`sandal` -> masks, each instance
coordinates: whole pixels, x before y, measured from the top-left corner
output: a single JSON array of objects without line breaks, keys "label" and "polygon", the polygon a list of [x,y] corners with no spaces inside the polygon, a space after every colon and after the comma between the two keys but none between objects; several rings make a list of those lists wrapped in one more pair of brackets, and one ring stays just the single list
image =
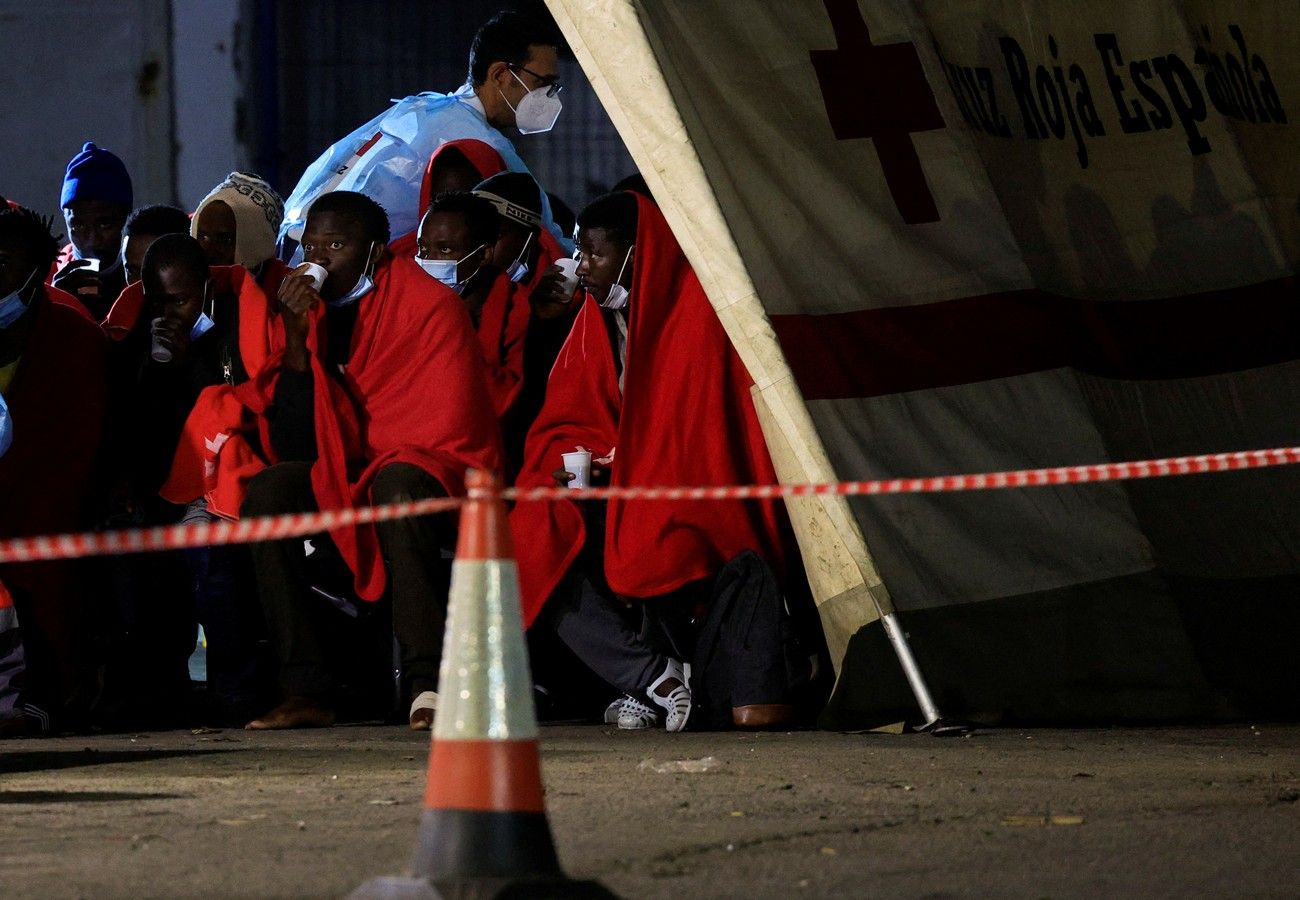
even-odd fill
[{"label": "sandal", "polygon": [[658,723],[659,715],[655,709],[628,695],[623,698],[616,720],[619,729],[626,730],[639,730],[653,727]]},{"label": "sandal", "polygon": [[409,716],[409,726],[412,731],[419,731],[430,730],[433,724],[435,711],[437,707],[438,697],[437,693],[433,691],[422,691],[414,699],[411,706]]},{"label": "sandal", "polygon": [[[681,663],[676,660],[670,659],[664,671],[649,687],[646,692],[650,700],[665,711],[665,729],[669,732],[679,732],[686,728],[692,705],[692,698],[684,669]],[[677,685],[668,689],[665,694],[658,691],[661,686],[667,686],[676,681]]]}]

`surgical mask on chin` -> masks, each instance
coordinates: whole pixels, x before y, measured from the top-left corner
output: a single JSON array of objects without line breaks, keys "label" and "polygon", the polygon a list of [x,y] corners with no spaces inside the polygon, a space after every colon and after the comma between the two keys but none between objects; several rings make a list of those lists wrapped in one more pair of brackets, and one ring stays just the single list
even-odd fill
[{"label": "surgical mask on chin", "polygon": [[512,283],[518,283],[524,280],[528,275],[530,271],[530,266],[524,259],[531,242],[534,235],[530,232],[519,255],[506,269],[505,274]]},{"label": "surgical mask on chin", "polygon": [[425,272],[458,294],[462,291],[470,279],[482,268],[482,264],[470,275],[463,279],[459,279],[459,265],[486,246],[481,244],[458,260],[434,260],[426,259],[416,256],[415,261]]},{"label": "surgical mask on chin", "polygon": [[599,304],[604,308],[618,310],[626,308],[628,304],[630,295],[629,289],[618,283],[622,278],[627,265],[630,259],[630,255],[635,245],[628,250],[615,282],[610,288],[605,299]]},{"label": "surgical mask on chin", "polygon": [[28,309],[28,304],[21,297],[21,293],[27,289],[39,270],[34,270],[21,287],[0,300],[0,329],[8,328],[22,316]]},{"label": "surgical mask on chin", "polygon": [[[329,307],[336,308],[351,305],[375,288],[369,261],[353,288],[345,295],[336,300],[326,302]],[[374,249],[374,242],[372,241],[367,252],[367,260]]]},{"label": "surgical mask on chin", "polygon": [[13,439],[13,423],[6,404],[2,396],[0,396],[0,457],[3,457],[10,447]]},{"label": "surgical mask on chin", "polygon": [[[558,96],[548,96],[550,86],[545,86],[529,91],[520,101],[517,107],[511,105],[516,117],[516,128],[524,135],[548,132],[552,129],[563,107],[562,103]],[[528,86],[517,74],[512,71],[512,76],[523,85]],[[502,92],[501,97],[510,105]]]}]

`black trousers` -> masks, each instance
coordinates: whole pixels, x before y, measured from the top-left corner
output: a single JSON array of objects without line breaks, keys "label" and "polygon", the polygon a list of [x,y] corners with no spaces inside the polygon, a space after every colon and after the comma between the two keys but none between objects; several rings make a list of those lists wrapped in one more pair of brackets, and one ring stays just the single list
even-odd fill
[{"label": "black trousers", "polygon": [[541,615],[542,626],[551,630],[594,673],[618,691],[641,698],[654,680],[664,673],[670,659],[687,662],[691,659],[690,621],[693,608],[707,598],[712,586],[712,580],[694,581],[662,597],[624,601],[609,586],[604,573],[605,504],[591,503],[585,507],[588,537],[579,555],[548,601]]},{"label": "black trousers", "polygon": [[[345,619],[317,588],[328,593],[340,592],[339,585],[321,586],[323,571],[308,555],[302,537],[251,545],[259,593],[270,636],[279,661],[281,687],[286,695],[330,701],[336,688],[336,660],[330,658],[330,648]],[[376,523],[389,583],[394,631],[400,650],[403,675],[411,693],[436,689],[445,627],[451,564],[442,558],[442,550],[454,543],[454,528],[448,515],[442,514]],[[310,462],[289,462],[270,467],[251,479],[241,513],[246,517],[317,510],[310,480]],[[446,495],[442,486],[420,468],[397,462],[380,470],[372,486],[372,499],[378,505]],[[325,534],[311,538],[312,547],[336,552]]]}]

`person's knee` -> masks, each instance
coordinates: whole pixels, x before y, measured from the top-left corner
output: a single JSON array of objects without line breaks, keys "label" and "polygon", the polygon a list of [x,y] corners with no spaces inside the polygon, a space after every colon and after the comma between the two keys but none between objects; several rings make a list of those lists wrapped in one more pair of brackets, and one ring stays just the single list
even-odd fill
[{"label": "person's knee", "polygon": [[303,511],[304,493],[310,494],[310,464],[292,462],[274,465],[264,469],[250,479],[240,511],[241,517],[251,517]]},{"label": "person's knee", "polygon": [[444,491],[435,479],[418,466],[405,463],[393,463],[381,469],[376,475],[371,490],[371,496],[374,503],[378,505],[400,503],[446,495]]}]

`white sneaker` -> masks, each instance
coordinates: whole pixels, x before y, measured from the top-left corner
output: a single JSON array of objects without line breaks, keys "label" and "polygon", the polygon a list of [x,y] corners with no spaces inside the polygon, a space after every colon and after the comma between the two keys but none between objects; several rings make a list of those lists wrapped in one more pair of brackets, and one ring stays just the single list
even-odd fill
[{"label": "white sneaker", "polygon": [[627,730],[639,730],[654,727],[658,722],[658,712],[653,708],[628,695],[623,699],[622,706],[617,715],[617,724],[620,729]]},{"label": "white sneaker", "polygon": [[[646,692],[649,699],[665,711],[665,729],[669,732],[680,732],[686,727],[692,706],[692,698],[687,678],[682,663],[670,659],[665,670],[649,687]],[[665,683],[673,680],[679,681],[678,686],[673,688],[665,695],[658,694],[657,689]]]}]

